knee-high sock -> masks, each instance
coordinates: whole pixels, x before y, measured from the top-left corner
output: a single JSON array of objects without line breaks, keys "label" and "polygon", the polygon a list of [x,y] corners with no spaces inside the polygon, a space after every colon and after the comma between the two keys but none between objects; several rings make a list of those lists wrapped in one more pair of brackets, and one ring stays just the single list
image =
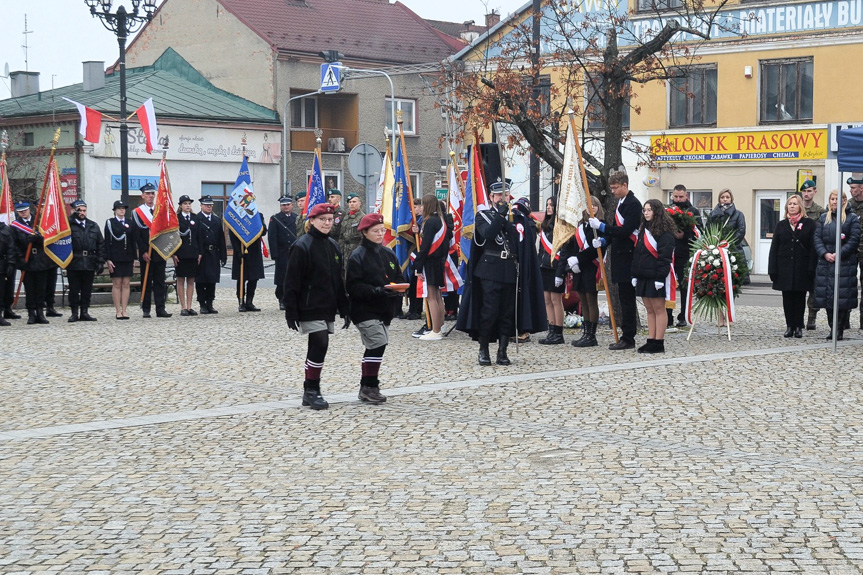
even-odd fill
[{"label": "knee-high sock", "polygon": [[377,378],[386,346],[382,346],[374,349],[366,349],[361,364],[361,372],[363,377]]}]

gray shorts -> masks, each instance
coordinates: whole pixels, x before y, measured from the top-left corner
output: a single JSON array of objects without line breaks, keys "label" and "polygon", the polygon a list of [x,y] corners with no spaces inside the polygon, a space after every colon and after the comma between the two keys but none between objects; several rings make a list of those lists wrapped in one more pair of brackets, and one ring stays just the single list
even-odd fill
[{"label": "gray shorts", "polygon": [[388,328],[381,320],[373,319],[358,323],[356,326],[360,332],[362,342],[366,349],[375,349],[384,346],[388,344]]},{"label": "gray shorts", "polygon": [[299,332],[303,335],[322,331],[326,331],[330,334],[334,334],[335,330],[335,326],[334,322],[322,320],[314,320],[310,321],[299,321]]}]

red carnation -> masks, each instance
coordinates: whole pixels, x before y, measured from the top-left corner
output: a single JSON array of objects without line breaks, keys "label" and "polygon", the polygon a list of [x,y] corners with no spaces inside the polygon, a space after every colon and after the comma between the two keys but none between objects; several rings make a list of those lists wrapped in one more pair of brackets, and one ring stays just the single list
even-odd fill
[{"label": "red carnation", "polygon": [[715,273],[711,275],[711,279],[714,280],[720,279],[719,278],[719,276]]},{"label": "red carnation", "polygon": [[706,271],[710,271],[712,265],[708,264],[704,266],[704,270]]},{"label": "red carnation", "polygon": [[712,296],[714,295],[713,291],[708,291],[707,294],[708,296]]}]

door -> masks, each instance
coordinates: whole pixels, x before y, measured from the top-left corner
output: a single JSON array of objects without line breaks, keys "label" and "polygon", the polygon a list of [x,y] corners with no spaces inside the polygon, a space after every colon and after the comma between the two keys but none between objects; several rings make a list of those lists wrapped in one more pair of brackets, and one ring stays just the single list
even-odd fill
[{"label": "door", "polygon": [[783,190],[762,190],[755,193],[756,204],[755,217],[756,215],[755,230],[756,245],[753,251],[754,266],[753,273],[760,274],[767,274],[770,245],[777,224],[784,216],[785,200],[790,192]]}]

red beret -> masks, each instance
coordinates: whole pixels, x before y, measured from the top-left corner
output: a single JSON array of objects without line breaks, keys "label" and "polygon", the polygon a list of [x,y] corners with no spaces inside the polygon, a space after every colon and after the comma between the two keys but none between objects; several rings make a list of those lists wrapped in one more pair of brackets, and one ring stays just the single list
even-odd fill
[{"label": "red beret", "polygon": [[331,204],[325,202],[314,206],[309,213],[308,218],[314,218],[326,214],[333,214],[336,208]]},{"label": "red beret", "polygon": [[358,225],[357,230],[362,231],[367,229],[375,225],[383,224],[384,220],[383,215],[378,213],[371,213],[363,217]]}]

